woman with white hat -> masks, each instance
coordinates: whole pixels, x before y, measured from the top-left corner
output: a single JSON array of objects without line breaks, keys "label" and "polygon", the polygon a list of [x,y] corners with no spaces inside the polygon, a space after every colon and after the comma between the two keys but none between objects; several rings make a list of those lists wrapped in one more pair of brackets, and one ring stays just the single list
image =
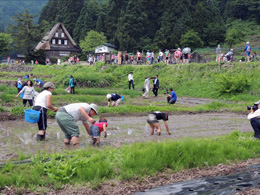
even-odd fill
[{"label": "woman with white hat", "polygon": [[98,107],[96,104],[78,103],[74,103],[62,107],[60,108],[55,117],[59,125],[63,132],[64,132],[65,136],[64,142],[66,146],[69,146],[71,141],[76,148],[79,144],[79,137],[80,133],[79,128],[77,124],[77,121],[82,121],[83,124],[85,128],[89,135],[90,135],[90,128],[88,122],[93,123],[95,122],[93,118],[92,119],[93,116],[98,114]]},{"label": "woman with white hat", "polygon": [[117,94],[113,93],[111,94],[107,94],[106,98],[108,99],[108,106],[110,106],[110,102],[112,101],[112,106],[119,106],[119,105],[122,101],[123,99],[121,98],[123,97]]},{"label": "woman with white hat", "polygon": [[43,88],[39,94],[37,96],[35,100],[35,105],[33,109],[39,111],[40,111],[40,117],[38,123],[39,133],[38,131],[37,137],[37,141],[44,141],[45,139],[45,135],[47,127],[47,110],[51,110],[55,112],[58,110],[57,107],[54,107],[51,102],[52,93],[55,88],[55,86],[54,84],[50,82],[46,82],[43,86]]}]

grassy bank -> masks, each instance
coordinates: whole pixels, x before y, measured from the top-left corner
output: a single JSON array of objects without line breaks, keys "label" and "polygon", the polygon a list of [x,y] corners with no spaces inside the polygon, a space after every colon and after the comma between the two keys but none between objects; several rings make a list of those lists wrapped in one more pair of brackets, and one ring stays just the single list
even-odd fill
[{"label": "grassy bank", "polygon": [[[96,148],[89,148],[82,150],[67,151],[65,154],[48,154],[40,153],[31,159],[34,161],[30,164],[14,166],[10,163],[0,170],[0,188],[7,186],[12,186],[34,190],[38,187],[43,186],[45,187],[60,188],[65,184],[81,184],[88,182],[95,186],[107,180],[116,178],[122,180],[127,180],[135,178],[140,178],[148,175],[152,175],[167,168],[174,172],[195,167],[199,168],[216,165],[220,163],[228,163],[235,161],[244,160],[250,158],[258,157],[260,153],[259,140],[254,140],[247,134],[234,132],[226,136],[208,139],[187,139],[183,141],[168,141],[157,143],[152,142],[144,143],[138,143],[130,145],[125,145],[118,149],[110,147],[105,147],[101,150]],[[24,155],[20,154],[20,159],[25,159]]]}]

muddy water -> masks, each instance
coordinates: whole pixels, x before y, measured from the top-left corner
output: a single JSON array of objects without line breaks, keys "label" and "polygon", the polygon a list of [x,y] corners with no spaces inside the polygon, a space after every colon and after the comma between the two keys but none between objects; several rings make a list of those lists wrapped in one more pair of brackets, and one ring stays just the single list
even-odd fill
[{"label": "muddy water", "polygon": [[[253,132],[249,123],[245,115],[243,115],[232,113],[208,113],[204,114],[193,114],[171,115],[169,118],[169,124],[172,134],[169,136],[162,124],[162,134],[160,137],[155,135],[150,137],[150,128],[146,121],[146,116],[133,116],[129,117],[125,116],[119,117],[107,117],[108,121],[108,136],[105,140],[102,136],[101,141],[101,145],[111,145],[115,147],[118,147],[123,144],[146,141],[148,140],[155,141],[169,139],[182,139],[185,137],[209,137],[227,134],[235,130],[246,132]],[[22,120],[18,120],[14,121],[5,121],[0,123],[0,160],[14,159],[21,150],[25,154],[32,154],[37,153],[37,151],[43,150],[48,152],[61,151],[65,149],[63,145],[63,134],[55,120],[48,120],[47,138],[45,142],[38,143],[34,140],[38,129],[37,124],[33,124],[27,123]],[[91,139],[87,134],[82,124],[79,123],[81,133],[80,136],[80,148],[92,147],[92,143]]]}]

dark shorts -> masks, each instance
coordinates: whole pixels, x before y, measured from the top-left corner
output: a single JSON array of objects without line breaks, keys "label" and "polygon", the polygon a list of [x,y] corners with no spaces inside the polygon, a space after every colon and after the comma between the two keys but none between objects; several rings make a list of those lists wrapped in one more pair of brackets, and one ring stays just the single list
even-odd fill
[{"label": "dark shorts", "polygon": [[40,111],[40,117],[38,123],[38,129],[41,130],[46,130],[47,128],[47,109],[40,106],[36,106],[32,109],[35,110]]},{"label": "dark shorts", "polygon": [[98,126],[92,125],[90,128],[90,135],[94,137],[95,138],[96,138],[100,137],[100,133],[99,128]]},{"label": "dark shorts", "polygon": [[149,114],[147,120],[147,122],[151,124],[158,123],[159,123],[159,122],[154,114]]},{"label": "dark shorts", "polygon": [[248,56],[250,56],[250,53],[252,53],[247,51],[246,54]]}]

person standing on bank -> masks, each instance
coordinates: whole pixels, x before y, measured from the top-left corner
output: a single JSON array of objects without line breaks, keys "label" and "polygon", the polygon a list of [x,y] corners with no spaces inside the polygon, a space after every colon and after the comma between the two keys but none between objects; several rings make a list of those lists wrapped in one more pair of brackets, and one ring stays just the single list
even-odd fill
[{"label": "person standing on bank", "polygon": [[41,92],[37,95],[35,102],[34,110],[40,111],[40,117],[38,123],[39,133],[38,131],[37,137],[37,141],[44,141],[47,127],[47,110],[51,110],[55,112],[57,112],[58,108],[53,106],[51,102],[52,93],[55,88],[55,86],[54,84],[50,82],[46,82],[43,86],[43,88]]},{"label": "person standing on bank", "polygon": [[175,103],[177,100],[177,94],[172,90],[174,89],[170,88],[170,94],[168,94],[167,101],[168,104],[175,104]]},{"label": "person standing on bank", "polygon": [[72,142],[74,147],[77,147],[79,144],[79,137],[80,133],[78,125],[77,126],[77,121],[82,121],[83,124],[85,128],[89,135],[90,135],[90,128],[88,122],[93,123],[95,122],[93,118],[92,119],[93,116],[98,114],[98,107],[96,104],[78,103],[73,103],[75,104],[71,104],[61,107],[57,113],[55,117],[59,125],[63,132],[64,132],[65,136],[64,142],[66,146],[69,146],[71,141]]},{"label": "person standing on bank", "polygon": [[119,106],[119,105],[122,101],[122,97],[120,95],[113,93],[111,94],[107,94],[106,98],[108,99],[108,108],[110,105],[111,100],[112,102],[112,106]]},{"label": "person standing on bank", "polygon": [[71,89],[70,93],[73,94],[75,94],[75,82],[73,76],[72,75],[70,76],[69,85]]},{"label": "person standing on bank", "polygon": [[219,44],[218,47],[216,49],[216,61],[219,65],[221,61],[221,49]]},{"label": "person standing on bank", "polygon": [[33,98],[35,93],[36,95],[36,92],[33,86],[33,82],[30,80],[29,79],[26,83],[26,84],[22,89],[16,96],[17,97],[24,92],[23,99],[23,103],[24,107],[25,107],[27,103],[27,101],[30,106],[33,106]]},{"label": "person standing on bank", "polygon": [[154,132],[156,128],[157,130],[157,135],[160,136],[161,134],[161,127],[159,121],[159,120],[163,120],[164,124],[169,135],[171,135],[171,134],[168,123],[167,120],[168,122],[168,114],[164,112],[156,111],[157,112],[153,112],[148,115],[147,121],[151,128],[151,133],[149,134],[154,135]]},{"label": "person standing on bank", "polygon": [[149,94],[150,86],[150,78],[149,76],[146,80],[145,78],[144,87],[145,91],[143,95],[143,98],[148,98]]},{"label": "person standing on bank", "polygon": [[156,75],[154,80],[153,81],[153,92],[155,96],[156,98],[158,94],[159,85],[159,82],[158,75]]},{"label": "person standing on bank", "polygon": [[134,85],[133,72],[130,72],[128,76],[129,86],[129,91],[131,88],[131,84],[133,89],[134,89]]}]

